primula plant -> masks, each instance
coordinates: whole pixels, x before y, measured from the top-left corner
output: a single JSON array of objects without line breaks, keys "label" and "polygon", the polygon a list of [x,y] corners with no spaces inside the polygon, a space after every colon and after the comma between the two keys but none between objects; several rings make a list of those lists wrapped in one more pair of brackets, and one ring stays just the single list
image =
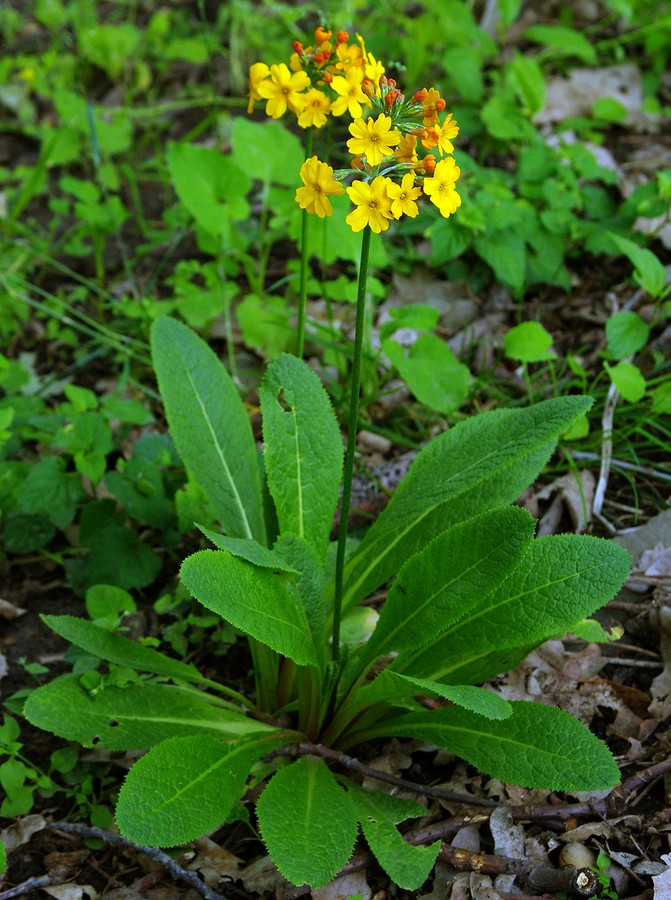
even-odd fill
[{"label": "primula plant", "polygon": [[[585,726],[560,709],[530,702],[508,702],[480,684],[520,662],[531,649],[552,636],[599,630],[584,619],[613,597],[628,575],[629,555],[611,541],[569,534],[534,539],[534,519],[513,502],[544,468],[561,434],[591,407],[589,398],[567,395],[526,408],[488,412],[455,425],[421,450],[387,507],[357,543],[347,536],[358,413],[362,339],[370,236],[403,215],[415,216],[422,193],[448,218],[459,207],[458,168],[450,155],[457,128],[436,90],[421,91],[408,102],[364,49],[339,33],[334,50],[326,31],[313,49],[296,48],[292,66],[252,67],[251,99],[266,99],[269,115],[304,114],[309,103],[315,126],[319,108],[352,112],[349,168],[338,170],[308,153],[295,199],[307,214],[331,215],[329,196],[347,191],[354,205],[346,220],[362,237],[347,447],[322,382],[300,358],[283,354],[270,363],[260,388],[264,451],[258,452],[245,406],[225,369],[210,348],[185,325],[164,316],[152,326],[153,361],[172,439],[192,482],[201,485],[216,512],[220,529],[200,528],[214,548],[197,551],[182,562],[181,581],[201,604],[241,632],[249,646],[254,681],[246,691],[83,618],[45,615],[47,624],[78,647],[111,666],[95,683],[73,672],[33,692],[24,708],[31,723],[88,746],[100,743],[112,750],[148,750],[132,767],[120,792],[115,818],[122,833],[140,844],[175,846],[250,814],[242,805],[254,796],[257,827],[279,871],[291,882],[316,888],[330,881],[351,856],[360,833],[391,879],[402,888],[417,889],[428,876],[440,848],[408,845],[396,826],[425,812],[420,804],[368,789],[346,775],[348,755],[369,752],[371,742],[392,737],[418,739],[448,751],[501,780],[534,788],[574,791],[603,790],[618,782],[618,769],[609,751]],[[388,584],[380,611],[366,601]],[[329,539],[340,498],[338,541]],[[141,679],[122,677],[129,668],[142,673]]]}]

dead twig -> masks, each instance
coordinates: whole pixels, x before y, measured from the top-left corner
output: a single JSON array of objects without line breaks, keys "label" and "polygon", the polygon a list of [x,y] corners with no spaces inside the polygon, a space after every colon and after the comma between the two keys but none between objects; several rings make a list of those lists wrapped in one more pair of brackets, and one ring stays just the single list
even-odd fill
[{"label": "dead twig", "polygon": [[477,798],[425,785],[421,785],[398,776],[387,773],[361,763],[358,759],[320,744],[312,744],[307,741],[278,748],[265,758],[271,758],[277,756],[295,756],[310,755],[317,756],[343,767],[402,789],[434,799],[471,806],[494,807],[498,804],[493,801],[481,798]]},{"label": "dead twig", "polygon": [[[190,872],[183,868],[178,862],[163,851],[159,849],[136,844],[120,835],[109,833],[100,828],[62,821],[50,824],[52,829],[85,837],[94,837],[104,841],[128,848],[140,853],[160,863],[169,875],[175,880],[186,884],[193,888],[207,900],[227,900],[224,896],[211,889],[201,880],[195,872]],[[0,900],[3,900],[2,894]]]},{"label": "dead twig", "polygon": [[438,857],[451,867],[460,871],[471,871],[493,875],[510,874],[519,877],[521,881],[534,891],[563,891],[589,897],[593,895],[599,887],[597,872],[588,868],[575,869],[571,866],[557,868],[533,861],[504,857],[482,853],[474,853],[465,849],[443,846]]},{"label": "dead twig", "polygon": [[40,888],[44,887],[52,883],[51,877],[47,875],[44,876],[34,877],[28,879],[22,883],[10,889],[0,892],[0,900],[11,900],[11,898],[19,897],[28,892]]}]

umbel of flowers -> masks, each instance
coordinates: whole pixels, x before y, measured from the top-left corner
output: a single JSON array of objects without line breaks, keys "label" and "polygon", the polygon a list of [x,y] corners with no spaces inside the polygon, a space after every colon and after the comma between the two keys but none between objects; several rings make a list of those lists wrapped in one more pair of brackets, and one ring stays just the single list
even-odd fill
[{"label": "umbel of flowers", "polygon": [[351,43],[348,32],[341,30],[336,35],[320,26],[315,31],[314,46],[306,47],[295,41],[289,65],[254,63],[250,70],[249,112],[258,100],[266,100],[266,113],[276,119],[291,111],[302,128],[322,127],[330,116],[350,115],[348,150],[351,156],[350,166],[335,173],[330,165],[309,154],[299,173],[304,186],[297,189],[296,200],[303,209],[322,218],[332,215],[333,209],[329,197],[345,193],[343,181],[353,174],[360,175],[346,189],[355,207],[345,219],[355,232],[368,226],[376,233],[386,230],[393,219],[418,216],[418,200],[423,194],[448,218],[462,203],[455,186],[461,173],[451,154],[459,128],[451,113],[445,113],[446,103],[435,88],[423,88],[407,100],[394,81],[386,76],[384,66],[369,53],[361,36]]},{"label": "umbel of flowers", "polygon": [[280,118],[289,110],[297,117],[298,123],[302,128],[323,127],[329,115],[337,117],[347,113],[353,118],[361,118],[365,107],[370,106],[370,90],[379,91],[380,79],[384,74],[384,67],[366,49],[364,41],[358,34],[352,43],[348,32],[340,29],[334,37],[332,31],[319,26],[314,33],[314,45],[306,47],[298,41],[294,42],[289,65],[283,62],[269,66],[262,62],[255,63],[250,67],[249,113],[253,110],[255,101],[266,101],[266,114],[274,118]]},{"label": "umbel of flowers", "polygon": [[[324,218],[334,212],[328,195],[342,194],[345,189],[341,181],[353,173],[360,174],[346,189],[354,205],[346,220],[355,232],[368,226],[376,233],[386,230],[393,219],[399,219],[404,215],[415,217],[419,211],[417,200],[425,194],[446,218],[461,205],[461,198],[455,187],[461,172],[454,160],[452,140],[460,129],[450,113],[440,118],[446,103],[434,88],[420,90],[408,102],[394,82],[382,75],[377,93],[370,92],[371,106],[368,116],[355,118],[348,128],[352,136],[346,143],[352,158],[350,167],[334,173],[332,167],[314,156],[304,162],[300,172],[303,186],[297,189],[296,200],[301,207]],[[420,148],[427,152],[420,157]]]}]

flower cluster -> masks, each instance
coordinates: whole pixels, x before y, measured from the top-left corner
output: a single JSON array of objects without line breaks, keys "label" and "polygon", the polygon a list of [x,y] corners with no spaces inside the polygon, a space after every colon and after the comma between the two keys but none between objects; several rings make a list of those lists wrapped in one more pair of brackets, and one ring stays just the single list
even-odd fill
[{"label": "flower cluster", "polygon": [[455,187],[461,173],[451,154],[454,150],[452,140],[460,131],[451,113],[441,118],[447,104],[434,88],[423,89],[407,101],[392,79],[382,75],[377,93],[370,92],[371,107],[367,117],[356,117],[349,127],[351,137],[346,144],[352,157],[351,167],[334,174],[332,168],[314,156],[307,160],[300,171],[303,187],[297,190],[296,199],[301,207],[322,217],[332,214],[333,209],[327,195],[343,193],[342,180],[352,173],[361,173],[363,178],[355,180],[345,189],[355,207],[346,220],[355,232],[368,226],[376,233],[386,230],[393,219],[418,216],[417,200],[424,194],[448,218],[461,204],[461,198]]},{"label": "flower cluster", "polygon": [[253,110],[255,101],[266,100],[266,114],[273,118],[281,118],[288,109],[296,115],[299,125],[304,128],[312,126],[319,128],[325,124],[329,115],[340,116],[347,112],[354,118],[362,117],[365,107],[371,106],[371,96],[379,95],[381,78],[384,74],[384,67],[366,49],[363,38],[357,34],[355,42],[350,42],[349,33],[341,29],[333,37],[333,32],[320,26],[315,30],[313,46],[304,47],[299,41],[294,42],[289,65],[283,62],[269,66],[262,62],[254,63],[250,69],[248,113]]}]

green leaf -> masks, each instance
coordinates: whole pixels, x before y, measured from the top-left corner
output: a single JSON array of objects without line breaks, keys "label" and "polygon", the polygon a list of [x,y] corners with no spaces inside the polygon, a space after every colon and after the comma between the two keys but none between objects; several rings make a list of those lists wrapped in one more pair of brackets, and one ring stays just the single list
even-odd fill
[{"label": "green leaf", "polygon": [[338,500],[338,493],[342,472],[343,446],[341,434],[329,399],[316,374],[302,361],[293,356],[284,354],[269,365],[260,388],[260,399],[263,416],[263,434],[268,486],[276,506],[280,535],[295,535],[311,544],[322,558],[327,547]]},{"label": "green leaf", "polygon": [[4,844],[0,841],[0,876],[4,872],[6,865],[7,861],[7,857],[5,848]]},{"label": "green leaf", "polygon": [[97,584],[88,589],[85,600],[87,613],[91,619],[114,618],[118,615],[136,611],[136,605],[131,595],[126,591],[113,585]]},{"label": "green leaf", "polygon": [[291,323],[291,311],[284,296],[247,294],[236,306],[236,314],[245,344],[249,347],[258,350],[267,358],[271,359],[295,345],[295,330]]},{"label": "green leaf", "polygon": [[651,251],[630,240],[623,237],[613,232],[609,232],[609,236],[617,246],[621,253],[631,261],[635,268],[634,278],[641,287],[654,298],[660,297],[666,288],[666,271],[658,257]]},{"label": "green leaf", "polygon": [[412,712],[386,721],[366,734],[367,739],[374,735],[406,737],[427,741],[460,756],[483,772],[507,782],[529,788],[570,791],[603,790],[619,782],[618,768],[608,748],[578,721],[561,709],[523,701],[511,701],[512,716],[504,721],[490,720],[456,707],[424,712]]},{"label": "green leaf", "polygon": [[471,379],[469,368],[461,363],[446,343],[434,334],[429,333],[420,335],[414,343],[405,349],[393,337],[382,342],[383,350],[417,399],[422,403],[444,414],[452,413],[462,405],[467,397]]},{"label": "green leaf", "polygon": [[466,420],[444,433],[421,451],[389,503],[358,546],[347,566],[345,605],[349,606],[368,595],[394,574],[412,554],[423,548],[434,536],[460,521],[487,510],[513,502],[540,472],[550,456],[558,435],[591,406],[590,398],[571,396],[547,401],[527,409],[493,411]]},{"label": "green leaf", "polygon": [[475,249],[479,256],[491,267],[498,278],[513,289],[519,296],[522,292],[525,284],[526,258],[526,245],[522,236],[514,230],[498,231],[476,236],[474,243]]},{"label": "green leaf", "polygon": [[263,545],[251,539],[241,538],[232,538],[221,534],[205,527],[198,525],[199,530],[219,549],[227,551],[236,557],[246,560],[255,566],[277,570],[297,575],[297,570],[287,564],[283,557],[274,549],[269,549]]},{"label": "green leaf", "polygon": [[607,320],[605,328],[607,341],[607,350],[610,356],[618,360],[623,360],[627,357],[632,356],[647,345],[650,333],[650,328],[640,316],[633,311],[623,310],[613,315]]},{"label": "green leaf", "polygon": [[249,209],[245,196],[251,187],[251,180],[247,174],[248,168],[239,168],[230,157],[224,156],[219,150],[200,146],[186,142],[172,143],[168,146],[167,158],[168,169],[178,197],[200,226],[212,234],[227,236],[231,220],[240,220],[247,217]]},{"label": "green leaf", "polygon": [[295,885],[309,884],[313,890],[329,882],[350,858],[357,835],[357,818],[350,796],[337,782],[323,761],[310,757],[304,757],[277,772],[259,798],[256,808],[261,835],[273,860],[284,877]]},{"label": "green leaf", "polygon": [[397,700],[425,694],[440,697],[484,717],[494,719],[506,719],[511,715],[510,704],[506,700],[488,690],[470,685],[445,685],[429,679],[416,678],[400,674],[389,669],[385,669],[370,683],[359,689],[346,709],[350,719],[360,712],[377,704],[392,703]]},{"label": "green leaf", "polygon": [[154,747],[134,765],[128,774],[121,789],[116,810],[116,820],[121,833],[136,843],[152,846],[174,846],[200,837],[223,823],[235,808],[243,792],[251,767],[260,757],[273,749],[297,739],[292,732],[276,733],[233,743],[226,743],[204,735],[172,738]]},{"label": "green leaf", "polygon": [[304,152],[299,139],[282,124],[278,122],[253,122],[243,116],[234,117],[232,137],[233,143],[232,158],[238,168],[246,172],[253,172],[256,179],[268,184],[281,184],[293,188],[299,180],[299,171],[304,159]]},{"label": "green leaf", "polygon": [[567,56],[576,56],[589,65],[595,65],[597,60],[595,48],[582,33],[572,28],[559,25],[535,25],[523,31],[523,37],[544,45],[557,52]]},{"label": "green leaf", "polygon": [[631,403],[637,403],[643,398],[646,388],[646,384],[645,379],[639,368],[631,363],[624,361],[620,361],[613,367],[604,361],[604,365],[612,382],[624,399]]},{"label": "green leaf", "polygon": [[163,316],[152,326],[152,356],[171,434],[178,452],[192,479],[201,484],[210,498],[225,530],[233,537],[253,538],[265,544],[265,529],[260,477],[256,450],[249,418],[231,378],[210,348],[191,329],[172,319]]},{"label": "green leaf", "polygon": [[476,604],[463,618],[432,644],[413,653],[400,656],[393,666],[411,674],[451,683],[478,683],[516,664],[528,649],[553,636],[565,634],[574,624],[595,611],[612,598],[626,580],[630,566],[630,555],[612,541],[589,536],[555,535],[534,540],[516,570],[498,589]]},{"label": "green leaf", "polygon": [[593,103],[591,109],[591,113],[594,118],[601,119],[610,122],[621,124],[627,121],[628,111],[626,106],[616,98],[606,96],[597,98]]},{"label": "green leaf", "polygon": [[293,535],[279,536],[275,546],[275,552],[298,571],[297,577],[287,581],[287,587],[303,610],[310,630],[313,635],[315,650],[323,663],[329,655],[329,647],[326,634],[327,614],[325,594],[326,576],[323,563],[310,543]]},{"label": "green leaf", "polygon": [[273,730],[269,726],[208,702],[207,695],[165,685],[147,684],[122,687],[106,686],[93,695],[84,689],[77,675],[65,675],[33,691],[25,703],[24,714],[33,725],[88,747],[100,744],[111,751],[149,748],[166,739],[191,734],[207,734],[224,739],[236,739]]},{"label": "green leaf", "polygon": [[266,569],[257,568],[225,551],[204,550],[190,556],[183,562],[180,572],[182,580],[191,593],[204,605],[250,636],[301,665],[317,665],[317,659],[305,616],[288,589],[285,581],[286,575]]},{"label": "green leaf", "polygon": [[516,52],[508,71],[511,82],[526,111],[532,115],[536,114],[544,108],[546,97],[546,89],[543,71],[538,62],[532,57]]},{"label": "green leaf", "polygon": [[376,791],[365,790],[353,784],[348,784],[348,792],[353,800],[356,813],[369,846],[381,866],[397,886],[406,890],[417,890],[428,877],[435,863],[441,845],[439,840],[425,847],[411,845],[404,840],[395,825],[406,819],[426,815],[426,809],[419,804]]},{"label": "green leaf", "polygon": [[490,593],[510,574],[528,548],[533,537],[535,521],[525,510],[516,507],[490,511],[458,524],[439,535],[404,564],[389,591],[375,630],[368,643],[366,657],[371,660],[384,653],[413,649],[433,640],[464,616],[470,608]]},{"label": "green leaf", "polygon": [[551,348],[553,341],[552,335],[539,323],[534,321],[528,321],[513,327],[504,335],[504,351],[509,358],[525,363],[533,363],[555,359],[557,355]]},{"label": "green leaf", "polygon": [[43,615],[41,617],[45,624],[62,637],[91,654],[109,662],[158,675],[194,683],[205,683],[205,679],[194,666],[172,659],[157,651],[115,634],[109,632],[89,621],[68,615],[57,616]]}]

